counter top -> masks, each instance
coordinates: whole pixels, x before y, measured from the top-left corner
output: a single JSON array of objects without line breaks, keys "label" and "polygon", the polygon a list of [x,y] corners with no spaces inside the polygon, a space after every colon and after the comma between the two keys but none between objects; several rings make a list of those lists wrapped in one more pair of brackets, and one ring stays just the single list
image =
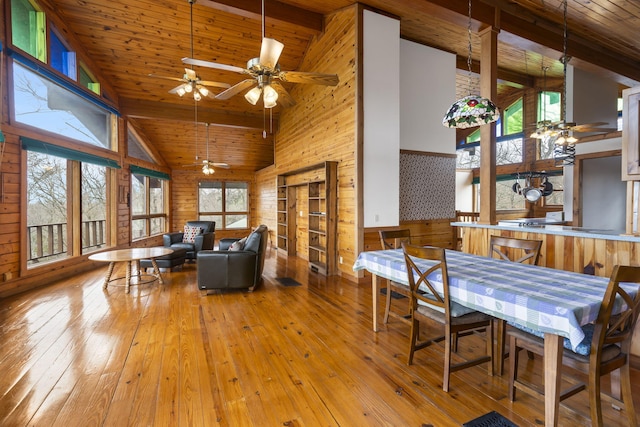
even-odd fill
[{"label": "counter top", "polygon": [[636,242],[640,242],[640,235],[632,235],[626,234],[613,230],[591,229],[580,227],[576,227],[560,225],[539,225],[541,224],[523,226],[515,225],[511,226],[505,225],[480,224],[476,222],[452,222],[451,226],[461,227],[484,228],[488,229],[505,230],[558,235],[598,239]]}]

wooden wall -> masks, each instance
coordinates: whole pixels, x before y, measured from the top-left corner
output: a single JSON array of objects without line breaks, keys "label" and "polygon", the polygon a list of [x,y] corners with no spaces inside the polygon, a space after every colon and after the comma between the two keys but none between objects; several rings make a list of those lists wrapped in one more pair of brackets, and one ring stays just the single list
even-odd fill
[{"label": "wooden wall", "polygon": [[[254,178],[255,174],[251,171],[233,168],[229,169],[216,169],[213,175],[205,176],[199,168],[194,169],[176,170],[172,171],[171,190],[171,215],[169,231],[182,231],[187,221],[198,219],[198,183],[206,181],[241,181],[248,182],[252,208],[250,212],[249,224],[255,227],[261,223],[258,217],[254,217],[258,208],[255,205],[254,201],[260,199],[253,195],[261,189],[256,188]],[[221,225],[216,224],[216,241],[222,238],[233,237],[243,237],[249,234],[250,228],[225,231],[221,230]]]},{"label": "wooden wall", "polygon": [[400,226],[392,227],[366,228],[364,236],[364,251],[382,250],[378,230],[406,229],[410,230],[412,244],[421,245],[427,245],[451,249],[455,249],[456,241],[455,228],[449,225],[457,219],[451,218],[449,219],[440,219],[420,221],[401,221]]},{"label": "wooden wall", "polygon": [[[358,202],[355,190],[356,174],[355,164],[356,150],[356,24],[357,6],[351,6],[327,17],[324,31],[310,45],[300,69],[307,71],[337,73],[340,81],[336,87],[329,87],[313,85],[297,85],[290,91],[297,104],[281,113],[280,126],[275,139],[275,167],[259,171],[256,175],[256,194],[265,199],[257,201],[257,205],[268,209],[257,214],[258,221],[268,225],[270,229],[276,229],[275,207],[276,203],[276,175],[326,161],[338,161],[338,235],[337,244],[338,256],[343,258],[343,264],[337,265],[341,275],[353,276],[352,266],[357,255],[356,249],[357,233],[356,222]],[[307,233],[302,233],[298,239],[308,239]],[[305,242],[299,242],[300,247],[305,247]]]}]

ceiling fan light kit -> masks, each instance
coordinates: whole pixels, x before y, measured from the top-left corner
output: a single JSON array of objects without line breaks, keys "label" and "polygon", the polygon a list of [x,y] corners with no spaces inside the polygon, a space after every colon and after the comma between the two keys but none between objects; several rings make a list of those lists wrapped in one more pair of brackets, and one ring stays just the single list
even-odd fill
[{"label": "ceiling fan light kit", "polygon": [[215,96],[218,100],[226,100],[248,89],[244,96],[251,105],[257,105],[261,97],[265,109],[270,109],[279,104],[284,108],[295,105],[295,101],[280,82],[301,83],[331,86],[336,86],[339,81],[337,74],[330,74],[310,72],[286,71],[281,71],[278,61],[284,49],[284,44],[272,38],[265,37],[265,21],[264,0],[262,0],[262,39],[259,57],[248,60],[246,68],[195,59],[192,51],[192,58],[182,58],[183,63],[239,73],[251,76]]}]

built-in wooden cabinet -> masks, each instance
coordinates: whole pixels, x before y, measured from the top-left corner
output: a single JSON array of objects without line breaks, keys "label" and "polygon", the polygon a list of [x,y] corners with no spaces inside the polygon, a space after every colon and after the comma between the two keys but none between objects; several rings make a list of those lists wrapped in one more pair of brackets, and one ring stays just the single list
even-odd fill
[{"label": "built-in wooden cabinet", "polygon": [[[324,162],[324,163],[292,171],[278,176],[277,180],[278,192],[278,209],[277,213],[278,223],[277,245],[279,253],[293,256],[298,255],[308,259],[310,269],[324,275],[334,275],[337,271],[337,254],[336,250],[337,230],[337,162]],[[303,245],[299,245],[296,239],[298,228],[298,222],[304,213],[301,207],[305,207],[309,210],[306,214],[307,240]],[[306,247],[305,255],[298,253],[298,246]],[[304,194],[307,200],[298,200],[299,194]],[[307,191],[298,191],[300,188]]]},{"label": "built-in wooden cabinet", "polygon": [[295,189],[287,185],[285,176],[277,176],[277,247],[288,255],[296,255],[296,247],[295,232],[296,226],[295,218],[296,210],[296,204]]}]

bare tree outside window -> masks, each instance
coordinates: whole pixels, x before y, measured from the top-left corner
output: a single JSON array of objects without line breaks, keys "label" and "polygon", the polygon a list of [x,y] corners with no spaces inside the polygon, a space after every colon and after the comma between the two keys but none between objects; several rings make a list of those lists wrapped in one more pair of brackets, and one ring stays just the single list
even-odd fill
[{"label": "bare tree outside window", "polygon": [[199,219],[216,221],[216,229],[239,229],[248,228],[248,218],[249,204],[248,183],[244,182],[218,182],[204,181],[199,183]]}]

